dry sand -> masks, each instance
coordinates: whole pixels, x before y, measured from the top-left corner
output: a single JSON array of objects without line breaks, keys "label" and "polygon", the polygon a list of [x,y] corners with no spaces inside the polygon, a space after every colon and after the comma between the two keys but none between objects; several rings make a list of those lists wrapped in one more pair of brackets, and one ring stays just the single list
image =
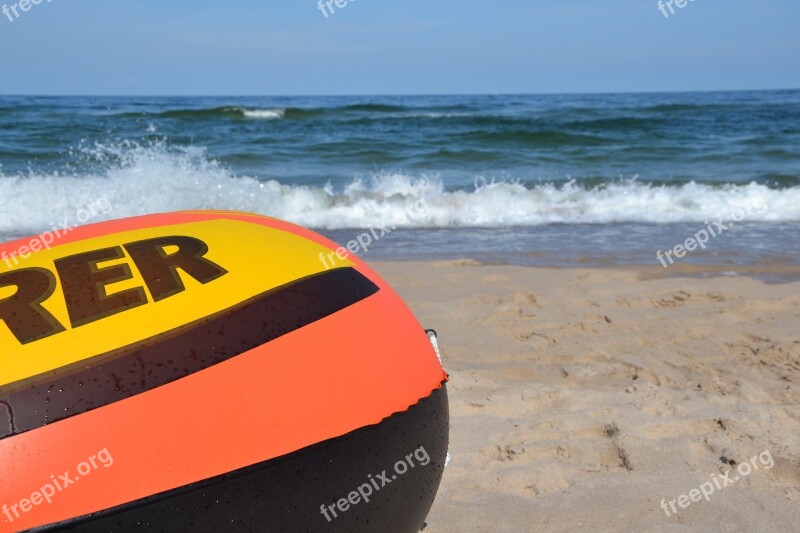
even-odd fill
[{"label": "dry sand", "polygon": [[[800,531],[800,283],[766,284],[747,277],[663,278],[658,269],[557,269],[483,265],[467,261],[382,263],[373,265],[407,301],[425,327],[437,328],[450,381],[452,460],[429,518],[426,533],[489,531]],[[767,450],[775,463],[769,470],[758,460],[759,469],[697,502],[669,517],[660,507],[661,500],[671,501],[730,469],[732,478],[740,464]]]}]

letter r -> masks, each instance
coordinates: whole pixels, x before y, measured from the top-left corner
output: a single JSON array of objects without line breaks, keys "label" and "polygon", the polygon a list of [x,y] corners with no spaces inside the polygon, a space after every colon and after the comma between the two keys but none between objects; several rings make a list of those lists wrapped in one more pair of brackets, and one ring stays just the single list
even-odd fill
[{"label": "letter r", "polygon": [[27,268],[0,274],[0,288],[14,286],[18,289],[14,294],[0,301],[0,320],[4,321],[13,334],[21,344],[26,344],[49,336],[64,331],[64,326],[48,311],[41,304],[52,295],[56,287],[56,281],[54,275],[48,270],[41,268]]}]

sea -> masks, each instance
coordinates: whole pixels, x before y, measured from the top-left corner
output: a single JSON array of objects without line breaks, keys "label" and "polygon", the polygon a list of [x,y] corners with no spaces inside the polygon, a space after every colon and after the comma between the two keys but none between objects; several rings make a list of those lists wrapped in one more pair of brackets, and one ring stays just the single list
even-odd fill
[{"label": "sea", "polygon": [[[485,262],[558,267],[575,266],[649,265],[666,269],[679,265],[712,265],[730,273],[758,265],[800,266],[800,90],[625,94],[278,97],[100,97],[0,96],[0,241],[39,233],[79,217],[85,222],[185,209],[228,209],[260,213],[310,227],[344,244],[369,231],[376,239],[359,255],[369,260],[472,259]],[[673,250],[695,236],[707,242],[681,254]],[[100,203],[108,209],[88,209]]]}]

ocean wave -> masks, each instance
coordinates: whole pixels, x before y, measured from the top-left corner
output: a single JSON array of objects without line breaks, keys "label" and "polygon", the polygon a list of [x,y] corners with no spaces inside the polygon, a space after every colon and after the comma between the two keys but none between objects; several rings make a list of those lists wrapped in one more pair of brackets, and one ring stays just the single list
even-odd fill
[{"label": "ocean wave", "polygon": [[126,117],[143,115],[147,116],[180,119],[206,119],[222,117],[239,118],[244,116],[242,108],[227,106],[221,107],[190,109],[177,109],[154,113],[126,113],[120,116]]},{"label": "ocean wave", "polygon": [[333,110],[346,111],[356,111],[374,113],[398,113],[406,111],[410,108],[399,105],[375,104],[352,104],[349,105],[332,108]]},{"label": "ocean wave", "polygon": [[611,142],[605,135],[575,132],[568,132],[553,128],[540,128],[535,130],[498,128],[493,130],[480,129],[458,134],[458,138],[467,141],[483,144],[487,146],[505,145],[522,146],[532,146],[540,148],[560,148],[566,146],[600,146]]},{"label": "ocean wave", "polygon": [[102,197],[113,207],[105,219],[185,209],[225,209],[249,211],[284,219],[306,226],[323,229],[355,228],[383,224],[423,228],[532,226],[557,223],[568,224],[634,222],[649,223],[702,222],[741,215],[745,221],[800,221],[800,186],[778,190],[759,183],[717,186],[695,183],[656,185],[630,179],[591,185],[576,182],[524,184],[510,181],[494,181],[476,177],[473,188],[449,190],[436,175],[382,171],[340,187],[295,185],[238,175],[208,157],[203,148],[170,148],[163,144],[143,146],[129,141],[113,145],[97,145],[85,151],[97,161],[93,171],[52,173],[0,174],[0,233],[17,236],[42,231]]},{"label": "ocean wave", "polygon": [[261,119],[266,119],[271,120],[284,118],[286,111],[285,109],[242,109],[241,111],[246,118]]},{"label": "ocean wave", "polygon": [[158,113],[158,116],[168,118],[191,119],[221,118],[219,117],[238,118],[263,119],[271,120],[284,118],[287,111],[285,108],[245,108],[239,107],[228,106],[203,109],[195,109],[173,110]]},{"label": "ocean wave", "polygon": [[124,112],[111,115],[120,118],[133,118],[142,117],[190,120],[204,120],[218,118],[240,119],[245,118],[268,119],[305,119],[325,116],[351,118],[362,118],[366,116],[373,116],[377,117],[389,115],[399,118],[444,118],[468,116],[471,107],[463,105],[449,105],[430,108],[419,108],[397,105],[375,104],[351,104],[331,107],[271,107],[267,108],[240,106],[223,106],[200,108],[173,109],[155,112]]},{"label": "ocean wave", "polygon": [[207,108],[172,109],[167,111],[151,112],[127,112],[110,115],[117,118],[161,118],[187,120],[208,120],[221,118],[238,119],[250,118],[263,119],[279,119],[284,118],[287,112],[287,108],[252,108],[233,106],[220,106]]}]

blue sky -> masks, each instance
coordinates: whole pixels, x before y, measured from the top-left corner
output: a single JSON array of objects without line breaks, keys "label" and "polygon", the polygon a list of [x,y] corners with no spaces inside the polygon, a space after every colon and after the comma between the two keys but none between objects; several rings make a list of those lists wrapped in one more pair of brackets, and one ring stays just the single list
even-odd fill
[{"label": "blue sky", "polygon": [[[12,21],[0,14],[0,94],[245,95],[624,92],[649,91],[786,88],[800,88],[800,2],[793,0],[695,0],[665,19],[654,0],[494,0],[356,0],[325,19],[314,0],[255,1],[75,0],[45,0]],[[20,0],[0,0],[9,6]]]}]

